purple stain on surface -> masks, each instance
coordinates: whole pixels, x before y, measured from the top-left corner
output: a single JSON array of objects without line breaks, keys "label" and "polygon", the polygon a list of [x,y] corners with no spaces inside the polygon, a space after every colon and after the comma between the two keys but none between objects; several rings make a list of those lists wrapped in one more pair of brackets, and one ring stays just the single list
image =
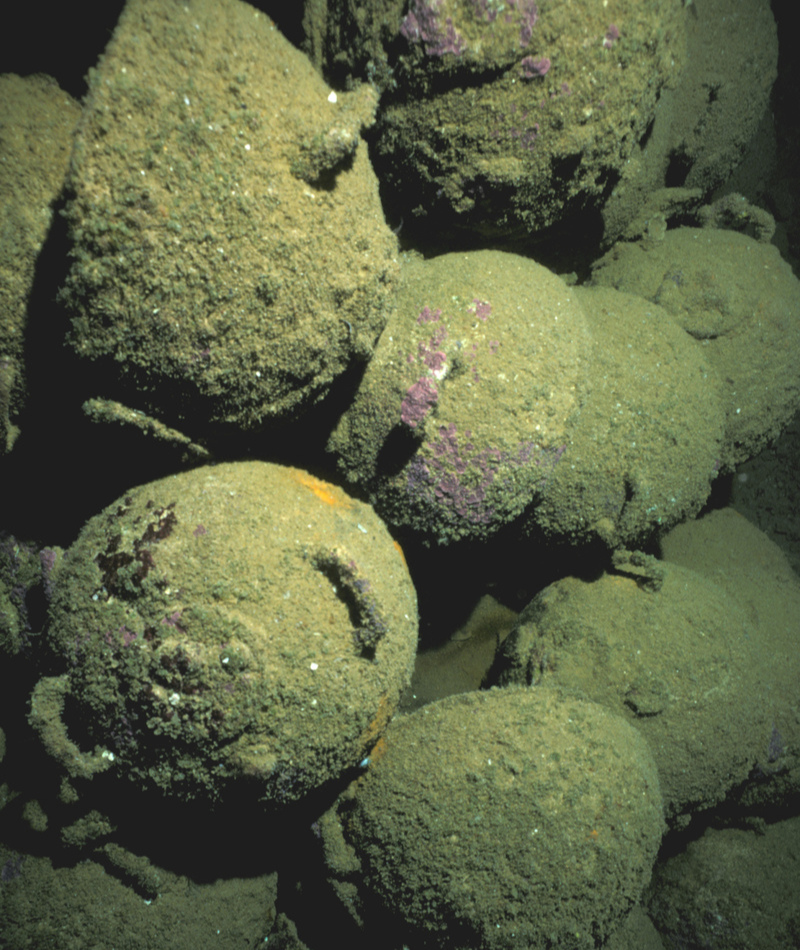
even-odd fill
[{"label": "purple stain on surface", "polygon": [[431,337],[427,342],[422,342],[418,344],[416,357],[410,353],[405,361],[410,365],[418,360],[438,379],[443,378],[446,365],[447,355],[441,348],[447,337],[447,327],[441,326]]},{"label": "purple stain on surface", "polygon": [[206,363],[210,362],[210,347],[206,347],[201,350],[196,350],[190,357],[188,361],[198,363]]},{"label": "purple stain on surface", "polygon": [[526,47],[531,40],[533,32],[533,28],[538,20],[538,9],[536,3],[531,0],[509,0],[509,7],[518,10],[520,27],[520,47]]},{"label": "purple stain on surface", "polygon": [[138,635],[136,632],[132,631],[123,625],[119,628],[119,632],[122,636],[123,646],[128,647],[131,643],[137,639]]},{"label": "purple stain on surface", "polygon": [[0,882],[7,883],[20,877],[23,863],[25,859],[24,855],[19,855],[7,859],[0,870]]},{"label": "purple stain on surface", "polygon": [[429,307],[425,306],[417,317],[417,323],[420,324],[439,321],[442,313],[441,309],[436,309],[435,311],[431,311]]},{"label": "purple stain on surface", "polygon": [[603,42],[603,46],[608,49],[612,48],[621,35],[618,27],[614,24],[610,24],[605,34]]},{"label": "purple stain on surface", "polygon": [[175,628],[181,633],[185,633],[186,631],[184,627],[180,623],[183,610],[179,609],[172,612],[172,614],[162,619],[161,623]]},{"label": "purple stain on surface", "polygon": [[520,62],[522,78],[529,79],[543,77],[547,74],[551,67],[551,60],[547,57],[538,57],[526,56]]},{"label": "purple stain on surface", "polygon": [[119,639],[121,639],[123,647],[128,647],[138,636],[136,632],[132,631],[123,624],[117,630],[116,635],[109,630],[103,634],[103,639],[105,643],[114,648],[114,652],[117,652]]},{"label": "purple stain on surface", "polygon": [[441,0],[412,0],[410,10],[403,20],[399,31],[410,44],[422,43],[425,53],[432,57],[441,57],[448,53],[458,56],[465,50],[466,44],[454,26],[452,17],[447,17],[443,24],[440,16]]},{"label": "purple stain on surface", "polygon": [[783,738],[775,723],[773,723],[771,734],[768,746],[768,763],[774,763],[786,753],[786,747]]},{"label": "purple stain on surface", "polygon": [[534,123],[533,127],[527,128],[519,137],[520,144],[527,149],[532,149],[539,135],[539,123]]},{"label": "purple stain on surface", "polygon": [[436,437],[425,443],[427,457],[417,454],[408,466],[407,488],[410,495],[434,503],[451,523],[461,520],[473,525],[490,524],[495,516],[495,509],[488,499],[488,493],[504,469],[508,470],[535,467],[541,470],[542,477],[539,483],[540,490],[566,449],[564,445],[554,449],[542,447],[536,442],[521,442],[513,453],[490,447],[477,449],[471,439],[471,431],[466,429],[460,438],[455,423],[439,427]]},{"label": "purple stain on surface", "polygon": [[207,528],[202,524],[198,524],[196,528],[194,529],[193,534],[194,537],[199,537],[207,534]]},{"label": "purple stain on surface", "polygon": [[446,354],[442,351],[425,349],[420,355],[421,360],[434,375],[442,374],[446,364]]},{"label": "purple stain on surface", "polygon": [[430,378],[422,377],[409,387],[401,404],[401,421],[411,428],[416,428],[438,400],[438,392]]},{"label": "purple stain on surface", "polygon": [[452,520],[464,520],[472,524],[489,524],[494,511],[486,506],[486,491],[495,476],[492,463],[497,461],[497,450],[487,449],[476,452],[467,429],[460,445],[455,423],[439,427],[436,438],[425,444],[431,454],[427,459],[418,455],[410,463],[408,477],[408,488],[412,494],[422,494],[450,513]]},{"label": "purple stain on surface", "polygon": [[487,302],[473,297],[473,304],[475,305],[474,314],[484,323],[491,313],[491,305]]},{"label": "purple stain on surface", "polygon": [[488,0],[472,0],[473,11],[476,18],[488,23],[494,22],[497,16],[497,9],[491,8],[489,6]]}]

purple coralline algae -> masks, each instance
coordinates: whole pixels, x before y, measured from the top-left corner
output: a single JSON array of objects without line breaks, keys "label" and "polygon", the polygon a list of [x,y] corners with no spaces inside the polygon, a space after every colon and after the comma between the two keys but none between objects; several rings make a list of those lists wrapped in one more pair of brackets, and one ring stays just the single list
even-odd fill
[{"label": "purple coralline algae", "polygon": [[401,24],[400,33],[412,44],[422,43],[426,54],[435,57],[441,57],[448,53],[458,56],[466,49],[465,41],[455,28],[451,17],[446,17],[443,23],[440,14],[441,0],[412,0],[411,8]]},{"label": "purple coralline algae", "polygon": [[530,79],[545,76],[551,67],[551,60],[546,57],[541,57],[535,58],[531,56],[527,56],[522,59],[520,64],[523,78]]},{"label": "purple coralline algae", "polygon": [[436,402],[438,398],[438,392],[430,378],[422,377],[409,387],[401,405],[401,421],[411,428],[416,428]]},{"label": "purple coralline algae", "polygon": [[467,309],[471,312],[474,312],[475,316],[482,321],[485,322],[491,313],[491,305],[486,301],[482,301],[477,298],[473,298],[474,311],[471,307]]},{"label": "purple coralline algae", "polygon": [[420,363],[425,367],[424,374],[415,380],[407,389],[401,404],[401,421],[412,429],[417,428],[438,400],[438,390],[435,383],[447,374],[447,355],[441,348],[447,337],[447,328],[441,321],[442,310],[438,309],[433,311],[425,305],[415,321],[420,325],[432,323],[438,324],[428,341],[418,343],[416,356],[411,355],[406,359],[409,364]]},{"label": "purple coralline algae", "polygon": [[498,3],[493,0],[471,0],[474,16],[485,23],[493,23],[497,18],[499,13],[502,12],[501,21],[509,24],[517,22],[519,26],[519,40],[521,48],[527,46],[532,37],[533,28],[538,20],[538,9],[536,3],[531,0],[510,0],[506,3]]},{"label": "purple coralline algae", "polygon": [[424,444],[425,453],[416,455],[409,466],[407,480],[409,495],[417,500],[434,504],[441,510],[447,511],[452,520],[464,520],[472,524],[491,524],[495,514],[495,509],[488,496],[495,483],[507,480],[514,469],[534,465],[541,469],[540,489],[544,487],[550,474],[565,450],[564,444],[554,449],[545,449],[533,441],[521,442],[514,453],[490,447],[479,449],[473,444],[471,431],[467,428],[460,440],[455,422],[439,428],[436,436]]},{"label": "purple coralline algae", "polygon": [[617,26],[613,24],[610,24],[605,34],[603,42],[603,46],[609,49],[613,47],[615,43],[620,37],[620,32]]},{"label": "purple coralline algae", "polygon": [[[512,9],[516,9],[520,18],[520,44],[523,48],[531,41],[533,28],[538,19],[538,10],[536,4],[528,0],[509,0],[509,5]],[[510,19],[510,14],[507,14],[507,19]]]},{"label": "purple coralline algae", "polygon": [[[410,8],[401,24],[400,33],[411,45],[422,44],[425,54],[431,57],[441,57],[448,53],[458,57],[471,45],[466,36],[474,36],[476,22],[479,27],[503,26],[507,30],[518,30],[519,47],[526,48],[531,41],[534,27],[538,19],[538,7],[532,0],[509,0],[505,3],[499,3],[494,0],[471,0],[469,11],[459,10],[457,4],[447,4],[446,0],[411,0]],[[453,16],[446,11],[449,6],[455,7],[462,30],[458,28]],[[481,44],[474,44],[476,51]]]}]

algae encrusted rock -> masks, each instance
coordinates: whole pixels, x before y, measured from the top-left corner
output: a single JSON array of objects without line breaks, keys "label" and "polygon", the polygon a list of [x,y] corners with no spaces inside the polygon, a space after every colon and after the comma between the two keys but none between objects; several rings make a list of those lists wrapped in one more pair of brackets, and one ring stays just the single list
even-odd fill
[{"label": "algae encrusted rock", "polygon": [[51,609],[49,642],[64,671],[39,680],[31,700],[31,719],[49,753],[74,777],[89,779],[99,771],[113,768],[143,787],[154,787],[179,798],[220,797],[233,785],[252,799],[277,804],[294,801],[358,764],[379,738],[410,679],[417,634],[416,597],[402,554],[371,508],[303,471],[259,462],[239,462],[201,468],[137,487],[89,521],[64,558]]},{"label": "algae encrusted rock", "polygon": [[72,160],[68,214],[73,245],[71,268],[61,295],[71,315],[69,343],[94,375],[96,395],[121,400],[195,437],[213,426],[252,430],[323,397],[331,383],[351,362],[368,358],[390,308],[396,268],[396,240],[383,219],[376,182],[358,132],[373,120],[376,99],[368,87],[337,96],[261,12],[237,0],[182,4],[130,0],[97,67],[91,71],[88,94]]}]

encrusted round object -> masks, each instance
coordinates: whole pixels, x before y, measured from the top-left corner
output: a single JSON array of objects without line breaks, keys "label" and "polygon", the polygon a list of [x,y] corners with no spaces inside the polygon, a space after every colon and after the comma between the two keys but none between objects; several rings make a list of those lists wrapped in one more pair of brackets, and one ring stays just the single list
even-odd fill
[{"label": "encrusted round object", "polygon": [[636,294],[662,307],[689,336],[702,343],[704,359],[714,368],[719,379],[725,435],[720,451],[720,466],[729,469],[760,451],[781,432],[800,407],[797,367],[800,356],[800,283],[775,246],[727,229],[682,227],[667,231],[659,241],[620,242],[594,266],[593,279],[597,284]]},{"label": "encrusted round object", "polygon": [[762,636],[756,623],[728,591],[688,569],[637,554],[616,557],[620,574],[606,574],[590,582],[572,577],[563,578],[540,592],[520,615],[517,625],[503,644],[491,678],[495,682],[563,688],[587,697],[629,720],[650,743],[659,772],[667,819],[672,826],[685,827],[694,813],[711,808],[748,780],[768,744],[775,713],[758,659]]},{"label": "encrusted round object", "polygon": [[230,784],[250,781],[253,798],[276,804],[294,801],[358,764],[380,737],[409,681],[417,637],[416,596],[401,552],[371,508],[303,471],[260,462],[237,462],[201,468],[136,488],[89,521],[64,558],[51,608],[49,638],[52,649],[64,658],[65,672],[39,681],[32,698],[31,719],[48,749],[73,776],[88,778],[101,769],[116,767],[134,781],[186,799],[196,796],[221,797]]},{"label": "encrusted round object", "polygon": [[[561,696],[555,690],[510,688],[458,695],[432,704],[393,722],[371,768],[324,818],[321,827],[334,885],[341,894],[350,893],[348,907],[370,927],[390,929],[412,946],[452,950],[539,947],[588,950],[601,944],[626,916],[648,882],[663,830],[658,778],[648,746],[634,728],[598,705]],[[344,891],[336,879],[355,884],[356,891]]]},{"label": "encrusted round object", "polygon": [[696,514],[707,499],[720,466],[725,416],[720,383],[705,347],[681,329],[665,310],[634,295],[603,287],[576,287],[573,293],[585,312],[592,340],[592,357],[586,365],[590,395],[571,434],[567,455],[570,464],[557,467],[540,503],[526,515],[526,528],[573,543],[600,540],[611,548],[642,545],[642,539]]},{"label": "encrusted round object", "polygon": [[[516,238],[529,244],[534,233],[601,205],[648,133],[662,89],[679,78],[686,56],[687,14],[680,0],[617,0],[612,4],[575,0],[569,3],[479,0],[411,0],[388,54],[394,61],[392,79],[376,129],[373,156],[390,212],[403,217],[408,228],[426,232],[481,234],[485,240]],[[394,25],[390,15],[385,30]]]},{"label": "encrusted round object", "polygon": [[565,451],[569,430],[585,398],[589,341],[584,314],[572,291],[545,267],[511,253],[483,251],[447,254],[431,260],[407,264],[398,298],[398,307],[381,338],[351,408],[344,415],[330,442],[347,477],[367,487],[379,512],[391,523],[406,525],[445,541],[486,537],[514,520],[539,496]]},{"label": "encrusted round object", "polygon": [[359,132],[375,118],[376,94],[366,85],[351,93],[333,93],[306,58],[281,35],[268,17],[239,0],[197,0],[187,5],[129,0],[98,66],[93,70],[72,157],[66,210],[73,242],[71,267],[61,294],[72,321],[67,340],[93,378],[93,395],[129,404],[196,438],[234,429],[251,431],[298,412],[325,395],[334,379],[352,363],[367,360],[390,312],[397,269],[397,241],[383,217],[377,182]]}]

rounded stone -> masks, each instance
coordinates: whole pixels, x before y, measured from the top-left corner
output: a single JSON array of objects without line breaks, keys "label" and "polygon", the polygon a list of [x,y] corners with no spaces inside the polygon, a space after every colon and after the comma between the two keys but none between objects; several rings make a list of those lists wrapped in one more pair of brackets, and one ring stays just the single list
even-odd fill
[{"label": "rounded stone", "polygon": [[372,767],[322,823],[329,856],[337,855],[336,838],[345,844],[337,852],[363,875],[357,906],[369,926],[384,927],[396,937],[398,930],[409,945],[464,950],[475,947],[497,950],[521,947],[594,948],[616,928],[637,901],[649,878],[664,826],[657,773],[645,741],[630,725],[597,705],[564,697],[552,690],[511,688],[464,694],[438,701],[394,722]]},{"label": "rounded stone", "polygon": [[510,253],[483,251],[447,254],[433,259],[405,264],[397,309],[380,340],[354,401],[340,421],[330,443],[347,478],[365,487],[386,521],[430,534],[442,541],[486,537],[516,519],[540,495],[562,456],[570,428],[586,396],[586,358],[591,347],[584,314],[573,293],[559,277],[532,261]]},{"label": "rounded stone", "polygon": [[272,803],[292,802],[359,764],[381,735],[410,679],[417,636],[416,597],[401,552],[371,508],[303,471],[260,462],[237,462],[202,468],[137,487],[89,521],[65,556],[50,612],[49,645],[64,661],[64,673],[41,680],[34,692],[30,717],[48,749],[74,775],[88,778],[101,769],[116,768],[135,782],[184,798],[202,795],[218,798],[233,784],[249,780],[247,795]]},{"label": "rounded stone", "polygon": [[729,469],[760,451],[779,434],[800,407],[800,387],[797,382],[797,366],[800,359],[800,283],[775,246],[727,229],[681,227],[666,232],[661,240],[646,240],[636,243],[620,243],[605,255],[592,270],[595,283],[638,295],[664,309],[686,333],[701,344],[704,357],[718,376],[724,423],[724,438],[719,463]]},{"label": "rounded stone", "polygon": [[[376,128],[373,155],[391,211],[419,232],[481,236],[485,241],[517,237],[529,243],[531,234],[603,204],[653,122],[660,91],[679,77],[685,61],[687,15],[681,3],[658,0],[644,5],[636,0],[619,0],[612,7],[593,2],[535,4],[532,0],[504,4],[486,0],[412,0],[391,50],[398,50],[388,94]],[[390,12],[386,30],[394,23]]]},{"label": "rounded stone", "polygon": [[706,500],[720,468],[724,447],[725,408],[721,385],[707,349],[679,326],[665,310],[636,296],[606,287],[576,287],[573,294],[585,313],[592,342],[590,357],[585,364],[587,399],[571,430],[562,461],[546,485],[540,503],[525,514],[526,530],[543,531],[547,537],[579,544],[599,539],[611,548],[637,545],[655,532],[696,515]]},{"label": "rounded stone", "polygon": [[67,213],[73,245],[71,267],[60,296],[72,320],[67,340],[92,378],[94,395],[130,404],[197,439],[221,429],[253,430],[300,411],[324,396],[335,378],[354,362],[366,361],[390,311],[397,270],[395,239],[383,217],[377,183],[359,132],[373,121],[377,99],[367,85],[352,93],[333,94],[305,57],[282,36],[268,17],[239,0],[203,0],[187,5],[130,0],[97,67],[93,69],[72,156]]},{"label": "rounded stone", "polygon": [[544,589],[521,613],[516,627],[504,643],[490,678],[497,683],[559,687],[598,703],[632,723],[650,744],[659,772],[666,816],[671,825],[685,826],[694,813],[715,806],[749,777],[768,743],[772,729],[769,691],[758,656],[760,637],[756,625],[727,590],[685,568],[635,554],[626,564],[618,557],[620,573],[604,575],[591,582],[568,576]]}]

